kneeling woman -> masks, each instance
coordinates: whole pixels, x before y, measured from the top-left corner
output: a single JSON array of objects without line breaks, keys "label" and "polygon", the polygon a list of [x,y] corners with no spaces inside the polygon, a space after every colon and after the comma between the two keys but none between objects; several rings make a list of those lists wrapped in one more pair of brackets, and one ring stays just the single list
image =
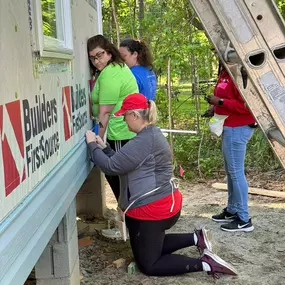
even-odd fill
[{"label": "kneeling woman", "polygon": [[[207,271],[211,274],[221,273],[235,275],[237,274],[232,266],[211,252],[212,246],[204,228],[198,230],[193,233],[166,234],[165,230],[169,229],[176,223],[179,218],[182,205],[182,196],[175,183],[172,174],[171,152],[167,141],[160,130],[155,126],[156,118],[156,107],[154,102],[149,100],[141,94],[131,94],[124,99],[121,109],[115,113],[115,116],[123,116],[129,130],[138,134],[117,152],[113,151],[110,147],[105,145],[102,140],[91,131],[87,131],[86,138],[94,163],[106,174],[120,176],[121,188],[119,200],[119,206],[126,215],[126,223],[129,231],[130,241],[135,260],[140,270],[147,275],[162,276],[182,274],[188,272]],[[199,259],[172,253],[179,249],[196,245],[203,254]]]}]

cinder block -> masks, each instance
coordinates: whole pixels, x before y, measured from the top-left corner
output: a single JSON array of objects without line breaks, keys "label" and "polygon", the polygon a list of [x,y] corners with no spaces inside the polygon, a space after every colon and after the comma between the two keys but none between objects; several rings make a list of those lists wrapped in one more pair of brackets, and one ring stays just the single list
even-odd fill
[{"label": "cinder block", "polygon": [[80,278],[81,280],[80,276],[79,263],[79,255],[75,262],[70,278],[70,285],[79,285],[80,283]]},{"label": "cinder block", "polygon": [[70,268],[73,268],[76,261],[79,257],[78,247],[78,243],[77,230],[75,229],[73,233],[72,237],[69,242],[68,244],[69,248],[69,263]]},{"label": "cinder block", "polygon": [[68,209],[68,210],[65,216],[64,217],[64,223],[66,223],[66,227],[65,227],[68,241],[72,236],[73,232],[77,224],[76,217],[76,199],[74,199],[72,203]]},{"label": "cinder block", "polygon": [[72,281],[70,277],[66,277],[64,278],[47,279],[37,279],[37,285],[80,285],[80,283],[71,283]]},{"label": "cinder block", "polygon": [[37,281],[37,285],[79,285],[80,283],[79,263],[78,246],[76,216],[76,207],[75,202],[73,202],[55,232],[46,248],[42,254],[35,267]]},{"label": "cinder block", "polygon": [[53,246],[54,266],[54,271],[55,277],[62,277],[69,276],[74,265],[78,257],[78,246],[77,231],[75,230],[74,229],[72,237],[70,238],[68,242],[62,243],[58,243]]},{"label": "cinder block", "polygon": [[45,249],[35,266],[35,274],[36,278],[52,278],[54,277],[53,260],[53,247],[48,245]]},{"label": "cinder block", "polygon": [[67,236],[67,232],[65,219],[64,217],[58,226],[57,231],[57,242],[60,243],[66,243],[68,240]]},{"label": "cinder block", "polygon": [[80,281],[79,262],[79,258],[78,258],[75,263],[71,274],[69,277],[59,278],[52,278],[44,279],[46,278],[37,279],[37,285],[80,285]]},{"label": "cinder block", "polygon": [[54,270],[54,274],[55,278],[63,277],[67,277],[69,276],[71,272],[70,267],[70,262],[69,258],[68,245],[65,243],[58,243],[53,246],[53,259],[54,265],[53,263]]}]

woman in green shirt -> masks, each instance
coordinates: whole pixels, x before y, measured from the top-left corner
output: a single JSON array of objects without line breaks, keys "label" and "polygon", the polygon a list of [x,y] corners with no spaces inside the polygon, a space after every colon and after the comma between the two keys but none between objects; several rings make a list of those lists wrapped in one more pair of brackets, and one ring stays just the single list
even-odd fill
[{"label": "woman in green shirt", "polygon": [[[136,80],[130,69],[124,64],[119,51],[111,42],[101,35],[97,35],[87,40],[87,47],[89,60],[99,73],[93,89],[91,93],[92,110],[92,114],[101,124],[99,131],[99,135],[102,139],[107,131],[107,141],[114,150],[116,151],[130,139],[136,135],[129,130],[127,125],[124,121],[122,117],[116,117],[112,115],[121,108],[122,102],[127,95],[138,92],[138,88]],[[111,176],[105,175],[108,181],[117,200],[118,200],[120,192],[119,176]]]}]

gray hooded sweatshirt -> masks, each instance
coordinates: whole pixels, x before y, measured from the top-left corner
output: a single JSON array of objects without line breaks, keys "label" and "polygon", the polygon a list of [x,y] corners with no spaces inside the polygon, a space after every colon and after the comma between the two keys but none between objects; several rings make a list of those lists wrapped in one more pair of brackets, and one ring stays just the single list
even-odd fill
[{"label": "gray hooded sweatshirt", "polygon": [[[170,182],[172,175],[172,168],[170,147],[166,139],[158,127],[150,125],[143,129],[132,139],[128,142],[117,152],[113,150],[108,146],[103,150],[94,142],[89,143],[88,146],[94,163],[105,173],[109,175],[120,175],[120,188],[119,207],[124,210],[135,200],[139,198],[130,208],[130,209],[145,205],[158,200],[172,193],[172,186]],[[160,188],[149,195],[141,196],[160,186]]]}]

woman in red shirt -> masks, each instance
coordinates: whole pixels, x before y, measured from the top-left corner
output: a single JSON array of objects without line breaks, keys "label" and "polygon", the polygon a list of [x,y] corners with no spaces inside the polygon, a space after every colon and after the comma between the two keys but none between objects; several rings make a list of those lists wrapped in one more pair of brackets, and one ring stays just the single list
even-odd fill
[{"label": "woman in red shirt", "polygon": [[220,71],[218,80],[213,95],[208,96],[207,100],[209,104],[214,106],[213,111],[219,115],[226,115],[227,117],[224,122],[222,137],[222,150],[227,177],[228,193],[228,202],[226,207],[221,214],[212,216],[212,219],[217,222],[227,222],[221,225],[222,230],[230,232],[242,231],[247,232],[253,231],[254,228],[248,213],[248,186],[244,171],[244,167],[246,151],[246,147],[248,142],[252,136],[256,125],[255,120],[227,71],[220,63]]}]

